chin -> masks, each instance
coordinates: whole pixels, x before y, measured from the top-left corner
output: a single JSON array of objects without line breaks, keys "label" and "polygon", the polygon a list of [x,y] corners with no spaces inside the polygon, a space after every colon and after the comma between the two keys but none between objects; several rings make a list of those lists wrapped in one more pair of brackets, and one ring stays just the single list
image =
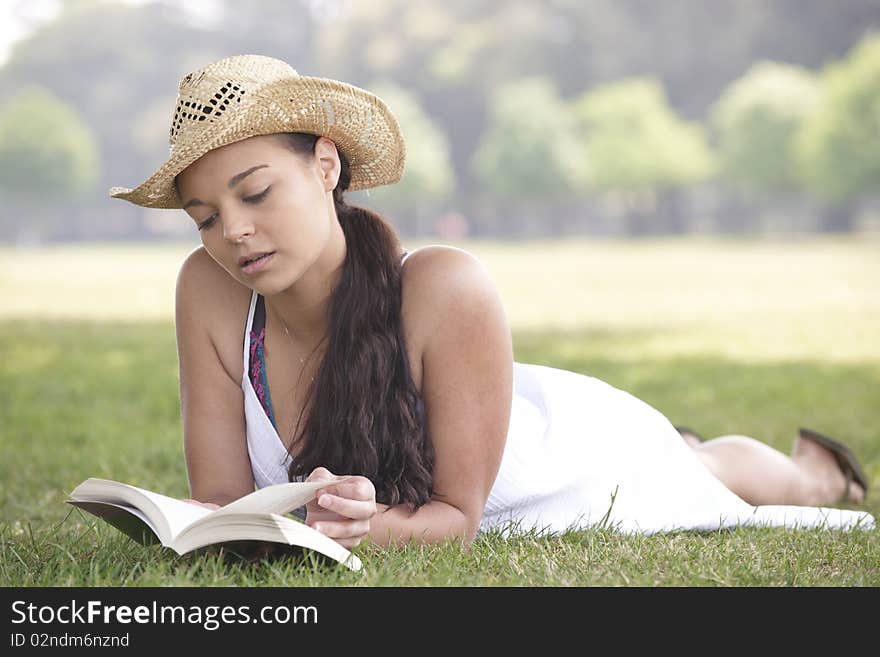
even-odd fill
[{"label": "chin", "polygon": [[256,281],[245,281],[244,284],[251,289],[264,296],[270,296],[282,293],[294,286],[298,282],[299,277],[292,279],[271,279],[267,278]]}]

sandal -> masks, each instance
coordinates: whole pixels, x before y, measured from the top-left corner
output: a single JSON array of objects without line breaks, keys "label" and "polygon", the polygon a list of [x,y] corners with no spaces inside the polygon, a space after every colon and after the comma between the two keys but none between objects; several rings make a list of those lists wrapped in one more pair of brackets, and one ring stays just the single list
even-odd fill
[{"label": "sandal", "polygon": [[848,497],[850,482],[854,482],[863,488],[866,498],[868,491],[868,479],[852,451],[841,443],[829,437],[807,428],[799,428],[799,434],[802,439],[811,440],[827,448],[835,457],[841,470],[846,478],[845,496]]},{"label": "sandal", "polygon": [[692,436],[701,442],[705,442],[705,438],[690,428],[683,426],[675,426],[674,428],[684,437],[685,434]]}]

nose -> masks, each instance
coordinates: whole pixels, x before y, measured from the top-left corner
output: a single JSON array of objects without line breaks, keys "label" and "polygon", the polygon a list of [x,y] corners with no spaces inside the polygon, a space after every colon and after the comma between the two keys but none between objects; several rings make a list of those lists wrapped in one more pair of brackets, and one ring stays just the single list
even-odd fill
[{"label": "nose", "polygon": [[247,213],[242,213],[230,214],[228,211],[223,222],[224,232],[224,236],[229,242],[238,243],[248,237],[252,236],[254,232],[254,228],[252,220],[247,215]]}]

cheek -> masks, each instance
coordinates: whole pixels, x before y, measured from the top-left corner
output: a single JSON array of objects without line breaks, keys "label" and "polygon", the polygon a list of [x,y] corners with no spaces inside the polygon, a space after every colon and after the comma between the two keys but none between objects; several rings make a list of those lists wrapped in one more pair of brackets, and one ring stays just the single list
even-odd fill
[{"label": "cheek", "polygon": [[278,210],[273,225],[277,226],[288,244],[295,248],[308,249],[314,246],[320,246],[315,242],[326,238],[330,232],[330,222],[324,205],[317,202],[305,203],[301,202],[291,204],[284,208]]}]

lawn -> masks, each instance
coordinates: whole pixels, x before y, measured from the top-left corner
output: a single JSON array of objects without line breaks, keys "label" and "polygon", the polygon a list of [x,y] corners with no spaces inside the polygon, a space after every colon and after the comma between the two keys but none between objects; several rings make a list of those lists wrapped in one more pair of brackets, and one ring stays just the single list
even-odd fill
[{"label": "lawn", "polygon": [[[0,249],[0,420],[3,457],[0,467],[0,583],[7,586],[66,585],[396,585],[567,585],[880,586],[880,531],[850,533],[769,529],[627,538],[598,528],[551,537],[482,535],[467,551],[454,544],[381,550],[366,545],[357,549],[366,568],[358,575],[295,555],[252,564],[215,554],[179,557],[167,551],[135,545],[110,527],[63,504],[67,492],[89,475],[112,478],[183,497],[188,493],[182,454],[172,293],[178,265],[194,244],[62,246],[29,250]],[[880,482],[880,242],[875,238],[819,238],[794,241],[692,239],[629,242],[584,240],[509,243],[465,242],[457,244],[481,258],[497,283],[512,324],[516,359],[588,373],[629,391],[662,410],[674,423],[690,425],[705,434],[746,433],[787,451],[799,426],[809,426],[844,439],[859,455],[872,481]],[[880,495],[873,489],[864,507],[880,518]]]}]

